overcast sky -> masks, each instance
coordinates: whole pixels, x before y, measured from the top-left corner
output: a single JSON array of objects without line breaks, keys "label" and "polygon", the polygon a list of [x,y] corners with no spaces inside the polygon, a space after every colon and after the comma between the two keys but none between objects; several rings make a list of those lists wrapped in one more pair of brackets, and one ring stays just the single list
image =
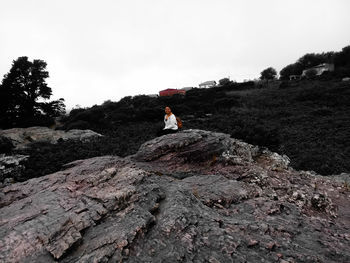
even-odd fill
[{"label": "overcast sky", "polygon": [[39,59],[46,61],[50,77],[47,81],[53,92],[52,99],[64,98],[68,109],[77,105],[84,107],[100,104],[107,100],[117,101],[124,96],[157,93],[162,89],[195,86],[207,80],[218,80],[227,76],[236,81],[258,78],[262,70],[271,66],[278,71],[307,53],[315,53],[340,50],[350,44],[350,0],[138,0],[0,0],[0,78],[9,71],[13,60],[21,56],[28,56],[30,60]]}]

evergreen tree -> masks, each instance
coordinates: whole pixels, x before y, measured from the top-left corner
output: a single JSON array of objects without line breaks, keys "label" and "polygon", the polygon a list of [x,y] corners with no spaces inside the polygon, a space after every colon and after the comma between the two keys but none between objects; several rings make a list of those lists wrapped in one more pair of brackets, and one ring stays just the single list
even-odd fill
[{"label": "evergreen tree", "polygon": [[45,102],[52,94],[51,88],[47,85],[46,80],[49,76],[49,74],[46,70],[47,63],[42,60],[29,61],[27,57],[24,56],[14,60],[11,69],[4,77],[0,86],[0,128],[18,127],[22,127],[34,125],[41,125],[45,124],[49,125],[49,122],[53,122],[53,118],[60,115],[65,112],[64,98],[57,101]]}]

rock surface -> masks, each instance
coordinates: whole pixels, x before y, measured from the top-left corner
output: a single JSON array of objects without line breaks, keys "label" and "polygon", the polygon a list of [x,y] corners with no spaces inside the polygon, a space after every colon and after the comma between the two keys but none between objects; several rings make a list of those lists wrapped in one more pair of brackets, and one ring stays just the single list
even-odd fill
[{"label": "rock surface", "polygon": [[8,138],[11,140],[16,149],[22,149],[26,147],[29,143],[36,142],[47,142],[55,144],[60,140],[77,140],[84,141],[94,137],[103,136],[99,134],[90,130],[80,130],[74,129],[66,132],[61,130],[56,130],[50,129],[46,127],[31,127],[27,128],[15,128],[4,130],[0,130],[0,136]]},{"label": "rock surface", "polygon": [[195,130],[189,130],[156,138],[144,144],[136,155],[125,158],[106,156],[76,161],[67,165],[66,170],[2,188],[0,195],[0,262],[204,262],[350,262],[350,188],[342,182],[294,170],[288,166],[288,158],[233,139],[224,134]]},{"label": "rock surface", "polygon": [[15,180],[19,180],[20,179],[24,169],[25,169],[24,164],[26,160],[27,160],[29,156],[27,155],[17,155],[19,154],[7,156],[4,154],[0,154],[0,183],[4,182],[6,178],[11,178]]}]

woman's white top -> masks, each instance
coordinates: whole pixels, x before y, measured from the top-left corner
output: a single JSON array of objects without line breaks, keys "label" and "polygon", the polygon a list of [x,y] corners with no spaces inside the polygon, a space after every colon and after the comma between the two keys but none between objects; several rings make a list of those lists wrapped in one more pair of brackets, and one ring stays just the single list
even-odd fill
[{"label": "woman's white top", "polygon": [[164,121],[165,125],[164,129],[168,129],[177,130],[178,128],[176,118],[174,114],[172,114],[167,118],[169,119],[166,119],[166,115],[165,114]]}]

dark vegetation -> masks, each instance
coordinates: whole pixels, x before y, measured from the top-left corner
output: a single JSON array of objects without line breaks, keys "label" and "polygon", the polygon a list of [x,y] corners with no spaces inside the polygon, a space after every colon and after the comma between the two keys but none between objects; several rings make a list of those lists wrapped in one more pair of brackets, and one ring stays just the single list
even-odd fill
[{"label": "dark vegetation", "polygon": [[0,154],[3,153],[7,154],[11,153],[13,148],[14,148],[14,146],[11,140],[6,137],[2,136],[0,136]]}]

